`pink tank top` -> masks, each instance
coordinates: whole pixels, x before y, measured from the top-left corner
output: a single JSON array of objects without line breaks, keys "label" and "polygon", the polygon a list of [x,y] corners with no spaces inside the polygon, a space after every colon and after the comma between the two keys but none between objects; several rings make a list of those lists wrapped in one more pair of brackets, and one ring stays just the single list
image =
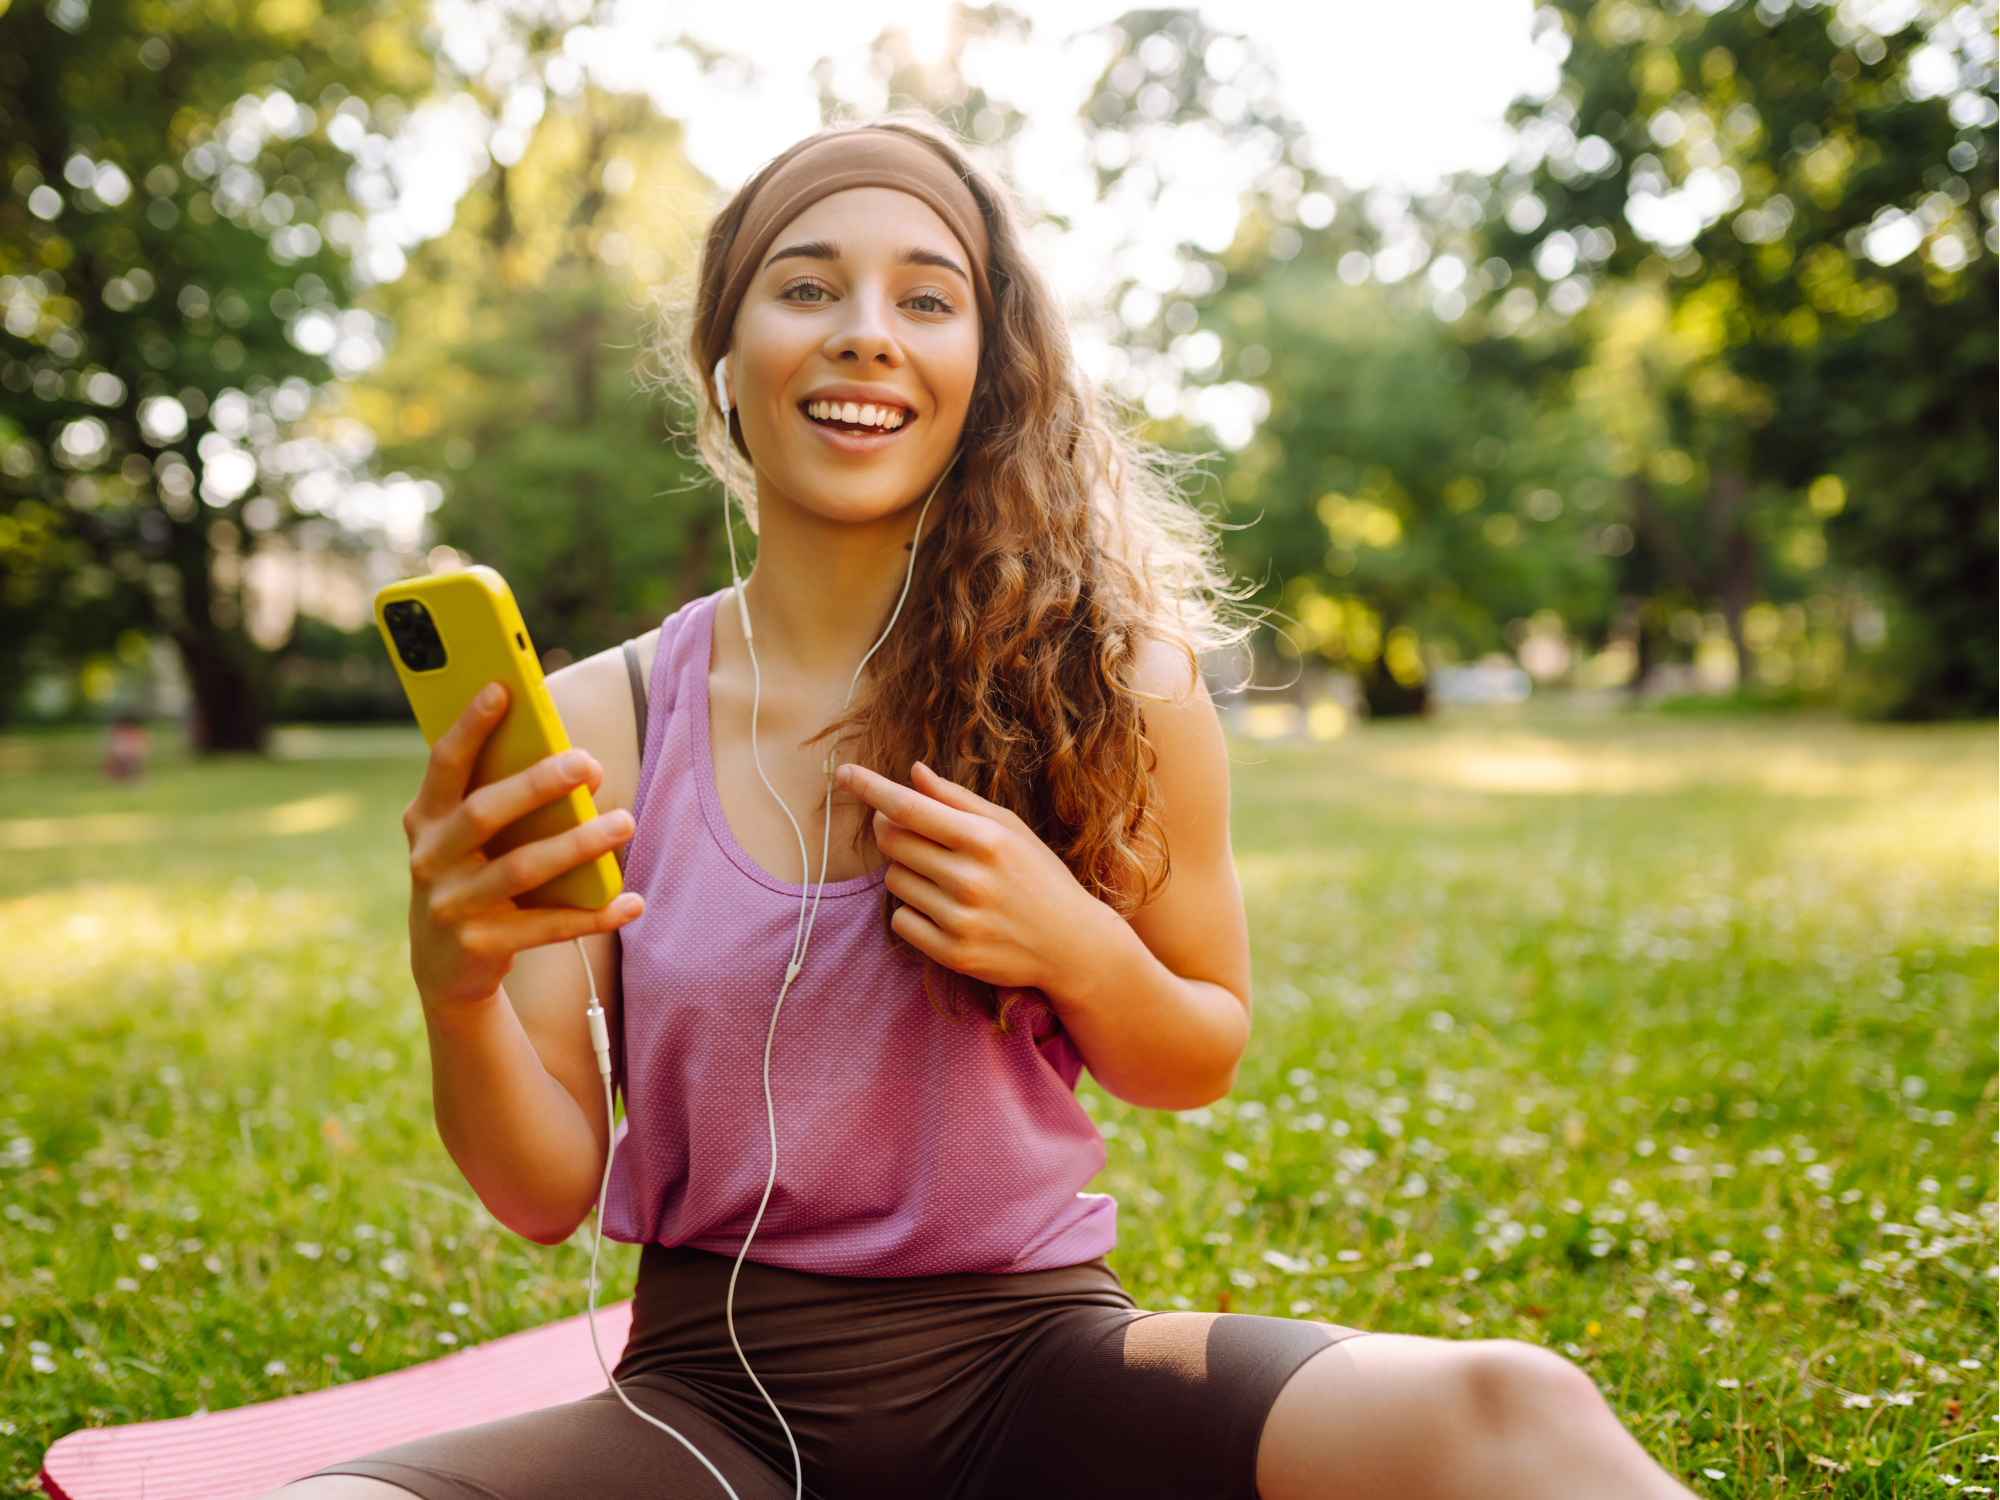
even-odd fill
[{"label": "pink tank top", "polygon": [[[1073,1094],[1082,1061],[1038,992],[1017,1005],[1015,1030],[999,1036],[978,1012],[941,1016],[924,991],[922,964],[894,952],[885,933],[881,871],[826,886],[802,974],[784,1004],[770,1064],[780,1153],[776,1188],[748,1258],[770,1265],[849,1277],[1022,1272],[1074,1265],[1107,1253],[1116,1241],[1116,1201],[1081,1191],[1104,1165],[1103,1140]],[[604,1233],[612,1239],[737,1253],[770,1169],[760,1059],[798,913],[800,886],[773,878],[742,851],[725,820],[713,780],[707,686],[717,594],[678,610],[659,631],[625,883],[645,895],[645,915],[622,930],[624,1120],[616,1141]]]}]

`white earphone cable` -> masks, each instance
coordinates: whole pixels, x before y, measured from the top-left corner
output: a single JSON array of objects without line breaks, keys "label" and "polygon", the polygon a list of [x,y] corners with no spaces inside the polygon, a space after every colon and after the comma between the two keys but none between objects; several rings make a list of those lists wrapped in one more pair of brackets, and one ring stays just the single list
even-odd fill
[{"label": "white earphone cable", "polygon": [[669,1435],[682,1445],[715,1477],[730,1500],[740,1500],[732,1486],[711,1461],[682,1433],[634,1404],[615,1379],[601,1347],[594,1319],[598,1269],[602,1240],[602,1224],[612,1164],[616,1123],[612,1091],[612,1074],[608,1032],[586,948],[580,938],[575,943],[583,964],[591,998],[587,1014],[601,1079],[607,1118],[607,1150],[593,1224],[592,1247],[587,1285],[587,1320],[594,1351],[608,1385],[621,1402],[638,1417]]},{"label": "white earphone cable", "polygon": [[[762,1081],[769,1148],[769,1169],[759,1204],[733,1263],[725,1297],[725,1326],[739,1362],[785,1434],[794,1466],[796,1500],[803,1500],[803,1467],[794,1434],[775,1401],[753,1369],[739,1341],[733,1319],[733,1300],[740,1272],[774,1191],[778,1167],[778,1145],[770,1062],[777,1028],[789,989],[801,973],[829,871],[833,768],[831,751],[823,761],[826,779],[821,865],[814,884],[801,825],[765,774],[758,745],[761,673],[734,542],[731,508],[729,415],[733,408],[724,379],[724,362],[719,360],[714,375],[718,403],[724,416],[723,453],[723,496],[733,595],[753,671],[751,747],[758,778],[784,814],[800,847],[802,881],[793,945],[767,1029],[762,1058]],[[598,1262],[613,1154],[609,1140],[594,1222],[587,1311],[593,1346],[608,1383],[629,1410],[682,1443],[715,1477],[732,1500],[739,1497],[720,1472],[684,1435],[634,1405],[617,1384],[599,1346],[594,1318]],[[956,451],[930,489],[918,513],[903,585],[888,621],[853,673],[840,712],[847,711],[863,671],[893,630],[911,590],[916,556],[929,506],[960,455]],[[608,1032],[585,948],[577,939],[590,991],[588,1018],[605,1095],[608,1129],[616,1134]]]}]

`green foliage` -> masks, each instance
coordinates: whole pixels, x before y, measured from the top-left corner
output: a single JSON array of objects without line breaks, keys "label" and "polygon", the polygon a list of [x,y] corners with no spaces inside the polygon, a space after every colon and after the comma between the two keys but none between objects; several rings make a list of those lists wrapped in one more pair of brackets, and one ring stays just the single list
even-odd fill
[{"label": "green foliage", "polygon": [[[1220,484],[1230,522],[1244,525],[1229,538],[1238,572],[1266,580],[1293,620],[1278,643],[1282,652],[1312,651],[1371,678],[1384,642],[1398,630],[1412,630],[1437,658],[1462,659],[1504,649],[1502,623],[1553,607],[1585,629],[1603,630],[1616,606],[1608,570],[1588,542],[1609,488],[1588,456],[1588,435],[1572,405],[1545,398],[1561,369],[1527,361],[1509,344],[1464,347],[1447,324],[1379,287],[1346,285],[1336,273],[1334,254],[1313,252],[1259,276],[1218,303],[1210,325],[1226,333],[1226,358],[1263,368],[1275,404],[1255,442],[1231,462]],[[1373,634],[1315,629],[1307,601],[1317,596],[1348,600],[1380,618]]]},{"label": "green foliage", "polygon": [[[1889,587],[1899,604],[1900,711],[1925,716],[1993,712],[2000,697],[1994,661],[1996,321],[1993,228],[1992,7],[1926,8],[1923,22],[1883,36],[1815,6],[1685,7],[1640,0],[1566,0],[1546,12],[1570,40],[1562,88],[1547,103],[1514,112],[1540,158],[1500,182],[1508,212],[1485,227],[1488,246],[1513,264],[1521,316],[1559,318],[1566,287],[1633,285],[1663,305],[1655,351],[1619,395],[1630,409],[1620,465],[1648,560],[1693,598],[1717,598],[1733,626],[1758,595],[1786,598],[1782,550],[1820,532],[1805,492],[1827,472],[1845,478],[1849,504],[1824,530],[1838,560]],[[1647,462],[1661,450],[1692,455],[1692,469],[1678,481]],[[1574,337],[1600,341],[1617,319],[1584,316]]]},{"label": "green foliage", "polygon": [[[1651,1451],[1707,1495],[1904,1496],[1942,1472],[1973,1481],[1994,1413],[1993,735],[1990,730],[1631,720],[1381,726],[1317,748],[1238,749],[1234,825],[1259,978],[1252,1046],[1230,1102],[1177,1116],[1130,1109],[1086,1083],[1083,1096],[1112,1139],[1102,1186],[1121,1199],[1120,1273],[1142,1304],[1311,1316],[1412,1333],[1526,1338],[1564,1349],[1587,1369]],[[359,1378],[576,1312],[585,1251],[530,1247],[497,1227],[464,1189],[431,1128],[421,1021],[406,971],[400,813],[421,760],[165,761],[141,787],[106,787],[91,770],[92,740],[46,736],[0,741],[0,840],[57,818],[62,838],[0,861],[0,1317],[0,1484],[25,1495],[45,1444],[75,1426],[183,1415]],[[320,735],[335,753],[383,748],[377,730]]]},{"label": "green foliage", "polygon": [[330,136],[342,120],[358,143],[372,103],[382,121],[400,119],[398,95],[427,84],[431,62],[414,43],[418,5],[305,0],[179,6],[133,0],[66,3],[0,10],[0,121],[6,122],[8,191],[0,203],[0,297],[7,315],[0,346],[0,534],[0,702],[8,701],[33,655],[91,650],[130,628],[162,630],[178,642],[213,745],[242,748],[258,742],[268,653],[245,632],[239,551],[244,529],[273,531],[289,518],[282,469],[245,479],[243,453],[263,450],[308,409],[331,340],[298,339],[301,319],[338,311],[345,251],[360,223],[346,208],[350,156]]},{"label": "green foliage", "polygon": [[678,124],[662,120],[642,101],[591,94],[557,102],[516,165],[494,168],[461,203],[452,231],[424,247],[388,300],[400,333],[396,352],[358,393],[358,408],[382,436],[381,465],[450,476],[451,494],[435,518],[440,539],[506,575],[541,646],[586,655],[649,628],[670,610],[722,580],[719,489],[672,438],[685,408],[648,375],[673,353],[649,347],[657,335],[648,305],[686,266],[709,206],[709,187],[684,160]]}]

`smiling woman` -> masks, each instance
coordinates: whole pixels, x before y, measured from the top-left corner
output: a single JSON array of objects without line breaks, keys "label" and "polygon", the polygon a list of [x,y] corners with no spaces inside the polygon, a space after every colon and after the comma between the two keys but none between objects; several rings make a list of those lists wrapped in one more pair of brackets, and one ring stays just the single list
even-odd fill
[{"label": "smiling woman", "polygon": [[[1659,1496],[1684,1493],[1646,1460],[1581,1372],[1540,1348],[1373,1336],[1313,1321],[1138,1309],[1110,1267],[1117,1205],[1087,1188],[1104,1164],[1103,1139],[1073,1093],[1082,1069],[1126,1102],[1157,1110],[1202,1107],[1231,1089],[1249,1026],[1249,944],[1228,838],[1228,756],[1195,659],[1226,635],[1210,532],[1098,412],[1006,192],[933,125],[899,119],[809,137],[760,171],[715,220],[681,347],[703,450],[758,534],[750,578],[679,611],[647,638],[559,672],[549,685],[577,749],[468,794],[469,771],[506,704],[490,687],[439,742],[404,823],[412,846],[411,958],[429,1027],[439,1134],[488,1210],[529,1239],[563,1242],[597,1204],[605,1235],[643,1245],[631,1332],[611,1390],[581,1402],[383,1450],[301,1482],[298,1497],[690,1494],[1050,1497]],[[626,893],[596,912],[520,909],[515,897],[624,844]],[[581,783],[606,811],[582,829],[487,860],[492,833]],[[627,1118],[613,1131],[611,1038]]]}]

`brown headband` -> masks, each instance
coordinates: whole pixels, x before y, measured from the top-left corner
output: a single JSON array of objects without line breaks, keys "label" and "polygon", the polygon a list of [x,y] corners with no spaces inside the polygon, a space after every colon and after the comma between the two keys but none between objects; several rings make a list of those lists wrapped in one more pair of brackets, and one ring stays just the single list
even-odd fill
[{"label": "brown headband", "polygon": [[775,169],[755,191],[725,252],[724,274],[703,357],[709,367],[728,351],[739,304],[779,232],[812,204],[835,193],[856,188],[879,187],[910,194],[934,210],[961,243],[971,263],[967,268],[983,320],[990,323],[993,307],[988,275],[989,239],[979,203],[964,180],[939,153],[908,134],[884,128],[858,128],[827,133],[813,139]]}]

